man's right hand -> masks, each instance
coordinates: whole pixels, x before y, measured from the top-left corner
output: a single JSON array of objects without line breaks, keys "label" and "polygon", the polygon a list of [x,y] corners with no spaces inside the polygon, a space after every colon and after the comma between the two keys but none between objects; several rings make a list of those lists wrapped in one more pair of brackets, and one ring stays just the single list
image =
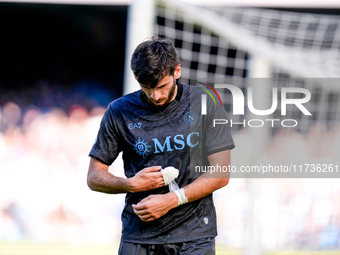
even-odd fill
[{"label": "man's right hand", "polygon": [[129,184],[132,190],[132,193],[136,192],[140,192],[152,190],[161,187],[165,185],[162,173],[161,172],[161,166],[152,166],[154,167],[149,167],[145,168],[140,171],[134,176],[128,179],[129,180]]},{"label": "man's right hand", "polygon": [[115,176],[108,171],[109,166],[96,159],[91,158],[88,173],[88,177],[87,182],[90,189],[95,191],[102,192],[110,194],[127,193],[131,193],[138,192],[147,191],[161,187],[165,185],[161,170],[161,166],[157,166],[149,167],[145,168],[138,172],[135,176],[128,178],[119,177]]}]

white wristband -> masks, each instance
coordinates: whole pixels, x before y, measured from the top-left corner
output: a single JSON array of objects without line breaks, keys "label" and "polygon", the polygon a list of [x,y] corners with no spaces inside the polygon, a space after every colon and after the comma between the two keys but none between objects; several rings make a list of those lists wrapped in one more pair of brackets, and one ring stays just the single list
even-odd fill
[{"label": "white wristband", "polygon": [[183,188],[182,188],[178,190],[174,190],[174,192],[178,198],[178,206],[183,204],[188,203],[188,200],[186,196],[185,197],[185,192]]}]

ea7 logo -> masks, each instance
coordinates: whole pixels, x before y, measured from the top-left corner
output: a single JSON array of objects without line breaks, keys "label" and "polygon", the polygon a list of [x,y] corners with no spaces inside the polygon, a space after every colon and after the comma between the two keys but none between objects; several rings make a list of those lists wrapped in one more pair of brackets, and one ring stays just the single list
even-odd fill
[{"label": "ea7 logo", "polygon": [[[305,115],[313,115],[302,105],[308,102],[311,98],[311,93],[306,89],[302,88],[282,87],[281,90],[281,115],[286,115],[287,104],[292,104],[299,108],[301,112]],[[215,88],[224,88],[230,90],[233,98],[233,115],[244,115],[245,99],[244,95],[241,89],[234,85],[224,84],[215,84]],[[251,87],[247,88],[248,100],[247,100],[249,111],[256,115],[269,115],[273,113],[277,109],[278,101],[278,89],[275,87],[273,87],[272,92],[272,105],[269,109],[265,110],[261,110],[255,109],[253,102],[253,91]],[[201,101],[202,115],[206,115],[207,103],[206,94],[202,94]],[[300,93],[306,96],[303,98],[296,98],[288,99],[287,96],[288,93]]]},{"label": "ea7 logo", "polygon": [[142,124],[143,123],[129,123],[128,126],[129,129],[140,128],[141,128]]}]

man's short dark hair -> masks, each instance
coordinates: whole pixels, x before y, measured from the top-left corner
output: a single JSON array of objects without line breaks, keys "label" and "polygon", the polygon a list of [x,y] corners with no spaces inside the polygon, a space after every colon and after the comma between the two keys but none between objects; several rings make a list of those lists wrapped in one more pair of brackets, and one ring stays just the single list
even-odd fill
[{"label": "man's short dark hair", "polygon": [[150,88],[155,88],[158,82],[168,75],[173,75],[176,68],[180,63],[180,59],[177,54],[176,50],[171,40],[163,37],[158,37],[154,36],[149,40],[145,41],[137,46],[132,56],[131,61],[131,68],[138,82],[144,86]]}]

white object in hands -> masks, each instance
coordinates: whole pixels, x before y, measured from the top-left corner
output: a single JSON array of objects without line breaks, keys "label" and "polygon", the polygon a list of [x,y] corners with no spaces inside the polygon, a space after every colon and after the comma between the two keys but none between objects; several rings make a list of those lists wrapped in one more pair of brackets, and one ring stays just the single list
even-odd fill
[{"label": "white object in hands", "polygon": [[161,170],[162,171],[163,179],[164,179],[165,185],[169,185],[169,187],[170,191],[174,191],[170,189],[172,188],[170,187],[174,186],[173,183],[174,183],[178,190],[179,188],[177,184],[174,180],[174,179],[178,177],[179,173],[179,170],[173,167],[169,166]]}]

